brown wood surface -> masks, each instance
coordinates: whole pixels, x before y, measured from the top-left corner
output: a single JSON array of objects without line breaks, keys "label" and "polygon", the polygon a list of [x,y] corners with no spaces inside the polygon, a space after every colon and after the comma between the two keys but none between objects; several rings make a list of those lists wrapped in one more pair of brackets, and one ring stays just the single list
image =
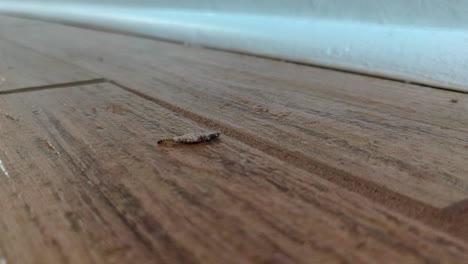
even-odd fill
[{"label": "brown wood surface", "polygon": [[[466,263],[468,259],[467,187],[468,181],[468,115],[468,95],[224,52],[185,47],[163,42],[19,19],[9,19],[0,29],[0,76],[6,78],[0,89],[0,261],[15,263],[375,263],[377,259],[389,263]],[[157,146],[159,139],[196,131],[209,131],[214,129],[224,132],[220,140],[199,145]]]},{"label": "brown wood surface", "polygon": [[97,75],[83,69],[78,66],[55,59],[7,40],[0,38],[0,93],[16,89],[38,87],[43,86],[47,86],[64,83],[96,79]]},{"label": "brown wood surface", "polygon": [[133,89],[195,113],[237,130],[243,134],[260,140],[284,153],[295,156],[297,166],[312,162],[320,166],[340,170],[341,178],[358,177],[371,185],[375,184],[396,193],[437,208],[443,208],[468,198],[468,126],[468,95],[366,77],[217,51],[188,48],[173,44],[132,37],[54,25],[49,25],[36,34],[34,29],[17,31],[3,30],[2,36],[65,61],[69,61]]},{"label": "brown wood surface", "polygon": [[150,101],[108,84],[103,84],[0,96],[0,104],[4,114],[0,130],[3,168],[0,179],[1,219],[0,247],[9,263],[126,263],[201,263],[371,263],[378,257],[394,263],[426,263],[434,260],[443,263],[464,263],[468,258],[466,244],[430,229],[307,172],[268,155],[225,135],[219,141],[198,145],[161,146],[156,143],[159,138],[207,129]]}]

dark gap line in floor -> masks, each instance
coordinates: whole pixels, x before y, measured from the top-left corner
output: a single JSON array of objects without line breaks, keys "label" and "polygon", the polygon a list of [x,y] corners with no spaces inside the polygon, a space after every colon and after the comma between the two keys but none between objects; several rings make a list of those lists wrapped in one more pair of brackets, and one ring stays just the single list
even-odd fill
[{"label": "dark gap line in floor", "polygon": [[99,79],[94,79],[79,81],[70,82],[53,84],[49,85],[37,86],[21,88],[9,90],[0,91],[0,96],[3,95],[32,92],[37,91],[62,88],[67,88],[79,86],[90,85],[95,84],[108,83],[108,80],[104,78],[97,78]]},{"label": "dark gap line in floor", "polygon": [[110,83],[131,93],[181,115],[211,129],[216,129],[224,134],[265,153],[295,166],[315,174],[324,179],[334,183],[352,192],[357,193],[390,209],[427,224],[439,230],[444,231],[459,238],[468,241],[468,225],[463,224],[468,214],[457,212],[449,213],[444,210],[429,205],[387,188],[378,184],[364,179],[316,160],[286,150],[267,142],[262,141],[254,136],[222,123],[184,109],[165,101],[131,88],[113,80],[109,80]]}]

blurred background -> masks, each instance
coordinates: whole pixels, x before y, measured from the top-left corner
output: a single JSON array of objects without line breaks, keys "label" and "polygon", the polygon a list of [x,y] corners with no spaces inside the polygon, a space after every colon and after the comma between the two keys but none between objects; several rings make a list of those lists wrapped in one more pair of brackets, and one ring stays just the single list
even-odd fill
[{"label": "blurred background", "polygon": [[237,51],[372,75],[457,90],[468,91],[468,53],[466,49],[468,42],[468,1],[462,0],[439,1],[435,0],[398,0],[394,1],[376,0],[282,0],[259,1],[185,0],[176,1],[164,0],[116,0],[66,0],[58,1],[31,0],[27,1],[0,1],[0,11],[6,14],[25,16],[77,25],[129,32],[135,34],[173,40],[186,43]]}]

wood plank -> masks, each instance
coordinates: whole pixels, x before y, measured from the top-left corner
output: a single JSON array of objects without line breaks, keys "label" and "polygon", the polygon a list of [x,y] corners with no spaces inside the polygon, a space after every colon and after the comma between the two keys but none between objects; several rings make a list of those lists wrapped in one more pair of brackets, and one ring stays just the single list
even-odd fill
[{"label": "wood plank", "polygon": [[[38,94],[34,93],[28,96],[10,95],[0,96],[0,188],[0,234],[0,263],[100,263],[148,263],[154,259],[153,253],[145,247],[144,242],[128,228],[128,225],[95,187],[82,176],[83,170],[63,152],[54,146],[53,135],[49,131],[50,120],[42,120],[44,110],[35,103],[25,107],[29,102],[22,99],[32,99]],[[48,101],[47,93],[37,97]]]},{"label": "wood plank", "polygon": [[[393,192],[438,208],[442,208],[468,198],[468,123],[468,95],[432,89],[327,70],[210,50],[188,49],[177,45],[150,40],[54,25],[50,25],[38,33],[26,29],[20,32],[2,31],[3,36],[61,59],[69,61],[180,108],[189,110],[220,124],[236,129],[242,133],[239,137],[255,138],[272,148],[276,148],[297,160],[296,165],[310,163],[339,170],[343,179],[356,177],[389,189]],[[378,191],[374,199],[392,200]],[[372,195],[372,190],[365,195]]]},{"label": "wood plank", "polygon": [[7,214],[0,214],[0,248],[8,263],[130,263],[148,263],[152,261],[160,263],[311,263],[369,263],[378,258],[390,263],[465,263],[468,258],[468,245],[389,210],[306,171],[279,160],[226,135],[218,141],[200,145],[158,146],[157,140],[164,137],[208,129],[149,100],[108,84],[97,85],[5,95],[0,96],[0,106],[3,113],[0,129],[0,158],[2,162],[0,182],[0,210]]},{"label": "wood plank", "polygon": [[[16,43],[11,42],[0,38],[0,92],[24,88],[43,86],[67,83],[77,82],[95,79],[99,79],[99,76],[80,67],[53,58]],[[20,30],[16,27],[7,27],[10,29],[14,28]]]}]

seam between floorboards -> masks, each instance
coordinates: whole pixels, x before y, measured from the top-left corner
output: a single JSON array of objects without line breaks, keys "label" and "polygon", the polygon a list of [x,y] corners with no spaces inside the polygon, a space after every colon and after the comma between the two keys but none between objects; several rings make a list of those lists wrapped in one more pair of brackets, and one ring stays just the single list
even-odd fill
[{"label": "seam between floorboards", "polygon": [[[298,153],[296,154],[284,149],[277,147],[254,136],[227,125],[192,112],[162,100],[149,95],[121,84],[113,80],[109,80],[109,83],[113,84],[120,88],[125,90],[142,98],[157,104],[173,112],[177,113],[202,125],[210,128],[219,130],[224,134],[233,138],[249,146],[307,171],[314,173],[340,185],[344,185],[346,188],[356,192],[366,187],[380,192],[386,192],[394,198],[404,199],[406,202],[417,203],[420,207],[429,208],[432,210],[438,210],[440,209],[391,190],[387,188],[364,179],[360,178],[349,173],[332,167],[314,159],[305,157]],[[350,187],[351,181],[356,182],[355,184],[360,186]]]},{"label": "seam between floorboards", "polygon": [[[266,154],[279,159],[304,170],[315,174],[320,177],[348,190],[380,204],[388,208],[429,225],[434,228],[448,233],[464,240],[468,242],[468,226],[463,224],[465,217],[463,213],[458,214],[457,212],[451,213],[445,211],[444,208],[437,208],[387,188],[371,181],[364,179],[311,158],[305,157],[301,154],[291,152],[273,145],[245,132],[222,123],[192,112],[124,85],[114,80],[109,80],[108,82],[124,90],[169,110],[179,114],[204,126],[221,131],[222,133]],[[463,231],[458,230],[461,226]]]},{"label": "seam between floorboards", "polygon": [[[328,66],[311,62],[306,62],[298,60],[293,60],[272,55],[255,53],[246,51],[216,47],[208,45],[204,45],[190,44],[193,46],[199,48],[224,52],[234,54],[247,56],[286,63],[294,64],[309,67],[317,68],[337,72],[391,81],[410,85],[419,87],[446,91],[463,94],[468,94],[468,91],[462,90],[458,88],[452,88],[431,84],[427,84],[423,82],[406,80],[403,78],[388,76],[381,74],[377,74],[367,73],[362,71],[349,69],[337,66],[336,67]],[[87,23],[67,22],[43,18],[32,15],[8,14],[3,14],[4,16],[38,21],[48,23],[52,25],[59,25],[72,27],[80,29],[102,32],[146,39],[155,40],[168,43],[180,45],[185,45],[185,42],[161,37],[154,36],[106,27]]]},{"label": "seam between floorboards", "polygon": [[[300,154],[291,153],[290,151],[279,148],[261,140],[245,132],[242,132],[237,129],[225,124],[221,123],[184,109],[162,100],[133,89],[112,80],[108,82],[118,87],[161,106],[172,111],[182,115],[186,118],[193,120],[200,124],[214,129],[218,129],[225,134],[231,137],[265,153],[292,164],[303,169],[317,173],[340,175],[358,181],[362,185],[388,192],[394,194],[391,196],[400,196],[411,201],[419,204],[423,207],[431,208],[431,210],[440,210],[432,206],[408,197],[402,194],[395,192],[384,187],[360,178],[351,174],[314,160],[313,159],[304,157]],[[251,143],[256,142],[255,146]],[[349,184],[348,180],[344,179]],[[336,180],[331,181],[336,182]]]},{"label": "seam between floorboards", "polygon": [[[334,67],[315,63],[289,59],[265,54],[259,54],[241,50],[227,49],[206,45],[190,44],[193,46],[199,48],[224,52],[234,54],[247,56],[286,63],[294,64],[309,67],[317,68],[337,72],[391,81],[410,85],[419,87],[439,90],[463,94],[468,94],[468,91],[462,90],[458,88],[451,88],[442,86],[438,86],[434,84],[427,84],[423,82],[406,80],[403,78],[387,76],[383,74],[377,74],[367,73],[362,71],[343,68],[338,66]],[[155,40],[168,43],[180,45],[185,45],[185,42],[138,33],[115,29],[103,26],[98,26],[93,24],[83,23],[78,23],[59,21],[52,19],[41,18],[33,15],[3,14],[4,16],[38,21],[51,24],[52,25],[58,25],[72,27],[80,29],[102,32],[146,39]],[[51,25],[43,25],[47,27]],[[27,26],[34,26],[32,25],[24,25]]]},{"label": "seam between floorboards", "polygon": [[[202,46],[202,48],[224,52],[234,54],[247,56],[286,63],[299,65],[302,66],[326,70],[342,73],[366,77],[396,82],[413,86],[424,88],[434,89],[439,90],[456,93],[463,94],[468,94],[468,91],[465,91],[458,88],[448,88],[443,86],[439,86],[431,84],[426,84],[422,82],[406,80],[402,78],[387,76],[383,74],[376,74],[368,73],[357,70],[348,69],[337,66],[335,67],[318,64],[311,62],[305,62],[297,60],[297,61],[285,58],[277,57],[269,55],[258,54],[246,51],[236,50],[228,50],[226,49],[208,46]],[[180,42],[175,44],[181,44]]]},{"label": "seam between floorboards", "polygon": [[[207,118],[125,86],[115,81],[102,78],[90,80],[48,85],[0,91],[0,95],[20,93],[51,89],[103,83],[109,83],[186,117],[208,127],[215,128],[222,128],[221,131],[227,135],[265,153],[305,170],[313,172],[317,175],[344,188],[381,204],[393,210],[426,223],[437,229],[446,231],[450,234],[468,241],[468,225],[464,231],[465,236],[449,230],[454,226],[464,224],[464,217],[457,217],[452,223],[448,223],[444,220],[451,219],[452,210],[458,211],[467,207],[466,200],[456,202],[443,208],[437,208],[367,180],[335,168],[311,158],[303,157],[290,152],[258,139],[254,136],[219,122]],[[397,79],[330,67],[308,63],[286,60],[269,56],[231,50],[226,50],[202,45],[202,48],[249,56],[295,64],[351,74],[409,84],[409,85],[448,91],[458,93],[468,94],[468,92],[414,82],[409,82]],[[103,31],[117,34],[157,40],[177,44],[181,44],[178,42],[149,36],[133,34],[126,32],[115,32],[110,30],[89,28],[77,25],[62,23],[54,23],[97,31]],[[262,145],[258,147],[248,142],[250,140]],[[15,41],[3,38],[1,39],[20,45]],[[43,54],[35,49],[21,45],[22,46]],[[440,228],[440,224],[450,225]],[[56,58],[45,53],[47,57]],[[402,210],[401,205],[407,207]]]},{"label": "seam between floorboards", "polygon": [[26,87],[22,88],[7,90],[0,91],[0,96],[5,95],[23,93],[38,91],[45,90],[63,88],[69,88],[79,86],[107,83],[109,82],[107,79],[103,78],[96,78],[98,79],[94,79],[79,81],[60,83],[47,85],[39,86]]}]

